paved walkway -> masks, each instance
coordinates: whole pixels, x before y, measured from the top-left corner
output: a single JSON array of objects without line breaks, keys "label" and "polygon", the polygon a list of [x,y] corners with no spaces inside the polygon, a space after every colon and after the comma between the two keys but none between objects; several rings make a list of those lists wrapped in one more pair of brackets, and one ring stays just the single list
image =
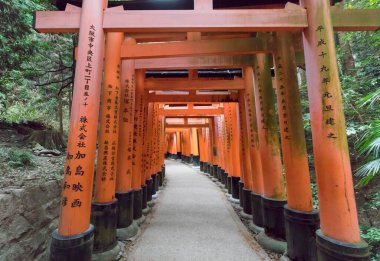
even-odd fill
[{"label": "paved walkway", "polygon": [[166,175],[168,182],[164,190],[159,193],[159,198],[151,219],[147,220],[146,226],[136,243],[128,255],[128,260],[148,261],[155,260],[161,260],[165,261],[178,260],[182,261],[187,260],[237,260],[241,261],[250,260],[270,260],[264,251],[257,244],[237,216],[221,190],[208,177],[189,166],[172,160],[166,160]]}]

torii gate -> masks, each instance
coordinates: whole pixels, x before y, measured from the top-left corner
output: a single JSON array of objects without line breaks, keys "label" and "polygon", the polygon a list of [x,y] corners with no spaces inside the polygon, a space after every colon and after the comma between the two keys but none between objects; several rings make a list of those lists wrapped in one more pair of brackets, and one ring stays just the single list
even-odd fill
[{"label": "torii gate", "polygon": [[[327,247],[339,250],[334,254],[342,259],[363,260],[367,254],[367,247],[360,239],[356,212],[340,91],[332,30],[377,30],[379,26],[379,10],[343,10],[331,8],[327,0],[304,0],[300,8],[290,4],[286,9],[252,10],[212,10],[212,1],[195,0],[195,11],[124,11],[117,8],[107,9],[107,1],[95,0],[83,0],[82,10],[69,6],[65,11],[37,12],[35,27],[38,32],[79,32],[79,44],[74,86],[74,92],[66,167],[59,228],[53,235],[51,259],[65,259],[76,258],[83,260],[91,260],[92,238],[93,228],[90,224],[90,213],[97,127],[100,95],[100,86],[103,56],[104,32],[199,32],[302,31],[307,72],[314,150],[320,202],[321,230],[317,230],[318,254],[319,260],[332,260],[332,254],[328,252]],[[203,46],[207,42],[172,44],[170,49],[160,57],[174,56],[201,55],[194,46]],[[145,99],[151,102],[164,102],[170,98],[150,95],[144,99],[141,93],[136,97],[137,112],[144,113],[143,104]],[[258,55],[255,74],[268,66],[265,55]],[[264,52],[270,53],[272,48],[263,46],[259,43],[244,41],[243,43],[252,45]],[[265,110],[271,106],[264,101],[260,104],[259,93],[256,93],[256,108]],[[142,52],[138,53],[146,58],[154,57],[155,53],[141,45]],[[234,50],[222,49],[217,52],[208,54],[234,54]],[[186,101],[198,102],[198,95],[190,95]],[[128,48],[121,50],[120,56],[124,57],[123,52],[135,58]],[[208,97],[204,100],[217,101],[217,97]],[[261,79],[256,75],[255,80],[259,87]],[[231,47],[240,42],[230,40]],[[157,119],[157,131],[162,127]],[[352,253],[353,249],[359,254],[354,257]],[[146,123],[138,122],[142,128]],[[131,46],[132,50],[141,46]],[[176,53],[176,45],[181,52]],[[184,64],[186,60],[176,62]],[[170,99],[175,103],[175,96]],[[148,135],[141,133],[137,135]]]}]

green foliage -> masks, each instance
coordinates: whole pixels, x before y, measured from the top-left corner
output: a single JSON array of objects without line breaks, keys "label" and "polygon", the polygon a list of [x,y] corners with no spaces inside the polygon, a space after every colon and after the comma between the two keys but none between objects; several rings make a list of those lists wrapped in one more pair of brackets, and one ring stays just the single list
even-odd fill
[{"label": "green foliage", "polygon": [[12,122],[31,121],[39,121],[54,127],[59,126],[58,99],[62,100],[64,115],[63,122],[67,122],[68,114],[69,99],[72,86],[73,40],[71,35],[55,34],[39,34],[32,28],[34,10],[54,10],[49,0],[14,0],[10,1],[0,0],[0,41],[0,121]]},{"label": "green foliage", "polygon": [[316,183],[311,183],[312,195],[313,201],[313,205],[315,209],[319,209],[319,205],[318,196],[317,187]]},{"label": "green foliage", "polygon": [[360,154],[364,156],[366,160],[364,164],[357,169],[356,175],[362,178],[358,185],[361,186],[367,185],[380,171],[380,120],[375,120],[370,123],[370,128],[363,133],[357,144],[357,147]]},{"label": "green foliage", "polygon": [[372,260],[374,261],[378,261],[380,257],[380,228],[372,227],[366,228],[362,226],[361,229],[361,237],[369,244],[371,252],[372,252]]},{"label": "green foliage", "polygon": [[6,158],[8,165],[14,168],[31,167],[35,166],[34,162],[33,161],[33,155],[29,152],[25,150],[16,149],[12,148],[14,149],[9,149],[7,153]]}]

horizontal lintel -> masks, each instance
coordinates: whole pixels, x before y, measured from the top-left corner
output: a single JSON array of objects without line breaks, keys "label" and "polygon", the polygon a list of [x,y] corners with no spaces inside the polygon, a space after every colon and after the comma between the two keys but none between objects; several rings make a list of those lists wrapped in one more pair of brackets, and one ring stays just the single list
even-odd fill
[{"label": "horizontal lintel", "polygon": [[335,31],[375,31],[380,29],[380,9],[343,9],[341,6],[331,7],[331,14],[333,26]]},{"label": "horizontal lintel", "polygon": [[[201,11],[187,10],[165,11],[125,11],[107,10],[104,14],[104,18],[103,27],[105,31],[115,31],[139,33],[146,32],[158,33],[177,32],[246,32],[269,31],[300,31],[308,26],[307,19],[306,10],[301,8],[292,8],[290,9],[272,9],[250,10],[215,10]],[[380,9],[344,9],[332,7],[331,11],[333,26],[335,31],[355,31],[376,30],[380,28],[380,21],[379,17]],[[38,32],[45,33],[57,33],[78,32],[80,23],[80,11],[75,10],[73,11],[37,11],[35,14],[35,22],[34,27]]]},{"label": "horizontal lintel", "polygon": [[147,97],[147,101],[149,102],[162,103],[185,103],[189,102],[204,103],[212,103],[233,102],[237,102],[239,97],[235,94],[221,95],[170,95],[164,95],[148,94]]},{"label": "horizontal lintel", "polygon": [[167,124],[166,123],[165,128],[209,128],[209,124]]},{"label": "horizontal lintel", "polygon": [[157,43],[127,44],[123,44],[121,50],[121,58],[126,59],[135,59],[161,57],[171,57],[211,55],[218,55],[222,54],[227,55],[263,53],[270,53],[273,49],[272,44],[271,46],[272,41],[261,38],[243,38],[238,40],[234,39],[201,40],[188,41],[170,42]]},{"label": "horizontal lintel", "polygon": [[182,57],[153,58],[141,59],[135,60],[135,68],[138,69],[196,69],[200,68],[204,69],[211,68],[241,68],[244,66],[253,64],[253,55],[238,55],[236,56],[204,56]]},{"label": "horizontal lintel", "polygon": [[159,115],[166,116],[192,116],[208,116],[219,115],[224,114],[224,109],[222,108],[218,108],[216,109],[160,109],[159,111]]},{"label": "horizontal lintel", "polygon": [[179,79],[175,81],[171,80],[147,79],[145,80],[144,85],[145,90],[154,91],[182,90],[184,91],[189,90],[245,90],[245,84],[244,79],[238,78],[231,80],[218,80],[196,79]]},{"label": "horizontal lintel", "polygon": [[[176,10],[142,11],[116,11],[108,10],[104,12],[103,27],[106,31],[131,32],[137,33],[148,32],[242,32],[273,31],[300,31],[307,26],[306,10],[301,8],[297,9],[272,9],[250,10]],[[79,30],[80,18],[80,12],[56,11],[36,11],[35,28],[38,32],[45,33],[76,32]]]}]

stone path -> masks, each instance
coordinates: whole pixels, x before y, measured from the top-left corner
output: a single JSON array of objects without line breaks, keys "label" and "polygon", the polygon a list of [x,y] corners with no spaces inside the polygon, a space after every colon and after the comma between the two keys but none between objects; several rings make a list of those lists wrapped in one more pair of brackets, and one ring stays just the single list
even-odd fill
[{"label": "stone path", "polygon": [[169,261],[174,260],[229,260],[270,260],[266,253],[259,246],[241,222],[235,213],[223,192],[207,177],[198,170],[194,169],[190,166],[171,160],[166,160],[166,168],[167,186],[159,194],[159,198],[151,216],[137,241],[128,255],[128,260],[148,261],[155,260]]}]

